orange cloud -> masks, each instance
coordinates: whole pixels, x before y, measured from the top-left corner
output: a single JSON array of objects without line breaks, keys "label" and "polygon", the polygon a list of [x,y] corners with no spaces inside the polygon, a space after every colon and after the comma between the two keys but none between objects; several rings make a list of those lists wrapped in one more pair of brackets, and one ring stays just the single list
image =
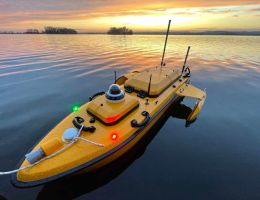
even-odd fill
[{"label": "orange cloud", "polygon": [[76,0],[73,1],[69,0],[58,1],[52,0],[43,0],[39,1],[31,0],[21,0],[17,1],[1,0],[0,5],[0,30],[9,29],[19,30],[29,28],[42,28],[48,25],[67,26],[84,31],[105,31],[108,27],[126,25],[138,31],[151,30],[159,30],[163,28],[160,24],[169,18],[173,18],[177,29],[181,30],[186,29],[200,29],[202,26],[212,28],[212,24],[216,25],[216,29],[224,28],[228,28],[228,23],[231,23],[230,27],[240,29],[247,28],[256,29],[260,29],[255,19],[259,14],[260,4],[258,0],[221,0],[217,1],[201,0],[187,0],[183,1],[171,0],[109,0],[111,1],[103,0],[88,1]]}]

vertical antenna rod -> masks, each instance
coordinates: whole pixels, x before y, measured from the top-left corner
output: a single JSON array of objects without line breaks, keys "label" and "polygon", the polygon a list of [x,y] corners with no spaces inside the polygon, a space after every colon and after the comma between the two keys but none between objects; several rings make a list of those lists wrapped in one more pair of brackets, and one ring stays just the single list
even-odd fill
[{"label": "vertical antenna rod", "polygon": [[189,54],[190,48],[190,46],[188,46],[188,48],[185,59],[182,70],[182,74],[184,72],[186,65],[187,59]]},{"label": "vertical antenna rod", "polygon": [[148,88],[148,93],[147,91],[149,97],[150,94],[150,92],[151,84],[152,74],[151,73],[150,78]]},{"label": "vertical antenna rod", "polygon": [[171,23],[171,20],[169,20],[168,25],[168,29],[167,30],[165,42],[164,47],[162,58],[161,63],[161,69],[164,63],[164,57],[167,43],[169,31]]},{"label": "vertical antenna rod", "polygon": [[114,71],[114,83],[116,83],[117,77],[116,71]]}]

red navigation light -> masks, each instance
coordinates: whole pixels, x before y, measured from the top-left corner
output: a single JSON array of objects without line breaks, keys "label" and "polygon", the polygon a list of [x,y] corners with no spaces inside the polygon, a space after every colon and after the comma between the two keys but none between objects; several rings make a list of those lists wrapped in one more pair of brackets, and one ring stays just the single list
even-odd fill
[{"label": "red navigation light", "polygon": [[115,141],[118,137],[117,133],[112,133],[111,138],[111,139]]},{"label": "red navigation light", "polygon": [[107,123],[111,123],[116,121],[119,117],[120,116],[118,113],[117,115],[109,117],[108,117],[105,119]]}]

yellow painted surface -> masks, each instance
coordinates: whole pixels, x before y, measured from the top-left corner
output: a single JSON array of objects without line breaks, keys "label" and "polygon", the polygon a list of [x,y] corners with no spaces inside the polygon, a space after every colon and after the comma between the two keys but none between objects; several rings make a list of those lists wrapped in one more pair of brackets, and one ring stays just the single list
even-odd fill
[{"label": "yellow painted surface", "polygon": [[[72,121],[76,116],[80,116],[86,121],[82,122],[84,126],[96,126],[96,131],[92,133],[82,131],[81,137],[99,143],[106,145],[101,147],[79,140],[65,151],[30,168],[21,171],[17,173],[17,180],[25,182],[36,181],[57,175],[81,165],[94,159],[113,149],[133,135],[133,134],[138,128],[131,127],[131,120],[135,119],[140,123],[145,117],[141,115],[142,111],[148,111],[151,117],[170,99],[175,95],[179,88],[186,84],[189,78],[182,78],[182,81],[177,81],[174,83],[175,87],[170,86],[159,96],[155,98],[149,98],[149,105],[146,104],[146,99],[138,98],[135,92],[126,95],[126,102],[130,99],[134,99],[135,102],[139,102],[139,106],[130,113],[118,123],[115,125],[107,126],[98,121],[94,123],[89,123],[89,120],[92,116],[85,111],[89,108],[91,101],[81,106],[79,112],[72,113],[68,116],[55,127],[33,148],[36,149],[42,146],[51,140],[58,139],[58,143],[62,143],[62,135],[66,129],[74,127]],[[89,171],[105,165],[117,158],[130,148],[151,128],[158,118],[162,115],[164,110],[157,115],[155,120],[150,122],[135,139],[130,142],[120,150],[108,157],[86,169]],[[123,109],[119,105],[113,104],[111,105],[111,110]],[[117,133],[118,137],[115,141],[110,138],[113,133]],[[103,97],[102,96],[93,100],[93,102],[97,101],[101,101]],[[28,161],[25,160],[22,164],[21,167],[28,165]],[[137,75],[148,72],[145,71],[140,73],[135,73],[130,79]],[[166,110],[170,104],[164,109]],[[116,113],[120,111],[112,111]],[[95,112],[100,113],[100,110]]]},{"label": "yellow painted surface", "polygon": [[125,81],[125,86],[130,86],[139,91],[142,90],[148,92],[148,87],[150,79],[151,74],[152,75],[152,79],[150,89],[150,95],[158,95],[166,89],[172,82],[178,78],[181,74],[180,70],[175,69],[175,70],[168,68],[161,68],[163,69],[157,68],[159,69],[151,69],[144,71],[141,73],[137,74],[129,79]]},{"label": "yellow painted surface", "polygon": [[206,98],[206,94],[205,94],[202,99],[197,100],[197,102],[193,109],[193,110],[188,117],[187,121],[191,121],[195,120],[198,115],[200,112],[204,103]]},{"label": "yellow painted surface", "polygon": [[206,92],[190,84],[184,84],[177,90],[177,94],[180,96],[193,98],[198,100],[197,101],[197,102],[189,116],[188,115],[187,121],[194,121],[200,112],[204,103],[204,102],[206,98]]},{"label": "yellow painted surface", "polygon": [[115,122],[119,120],[123,117],[130,111],[137,107],[139,104],[139,102],[137,98],[130,96],[132,95],[125,94],[125,97],[123,101],[119,103],[114,103],[107,101],[105,95],[100,96],[98,97],[94,100],[89,103],[88,107],[88,111],[101,120],[106,123],[111,123]]},{"label": "yellow painted surface", "polygon": [[47,141],[41,145],[41,147],[47,156],[52,154],[56,152],[61,149],[64,145],[62,141],[58,138],[54,137],[56,138],[53,138]]},{"label": "yellow painted surface", "polygon": [[128,78],[126,76],[122,76],[118,78],[115,83],[116,84],[121,85],[119,86],[123,85]]},{"label": "yellow painted surface", "polygon": [[192,98],[199,99],[201,100],[206,98],[206,92],[190,84],[183,84],[182,87],[181,87],[177,90],[177,94],[180,96],[188,97]]}]

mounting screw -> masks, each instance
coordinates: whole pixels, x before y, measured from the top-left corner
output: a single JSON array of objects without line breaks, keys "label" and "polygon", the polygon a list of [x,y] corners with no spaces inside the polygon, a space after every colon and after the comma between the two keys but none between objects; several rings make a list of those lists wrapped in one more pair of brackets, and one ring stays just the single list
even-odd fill
[{"label": "mounting screw", "polygon": [[145,105],[149,105],[149,99],[147,97]]},{"label": "mounting screw", "polygon": [[90,118],[89,122],[92,123],[96,122],[95,121],[95,118],[93,117],[91,118]]}]

